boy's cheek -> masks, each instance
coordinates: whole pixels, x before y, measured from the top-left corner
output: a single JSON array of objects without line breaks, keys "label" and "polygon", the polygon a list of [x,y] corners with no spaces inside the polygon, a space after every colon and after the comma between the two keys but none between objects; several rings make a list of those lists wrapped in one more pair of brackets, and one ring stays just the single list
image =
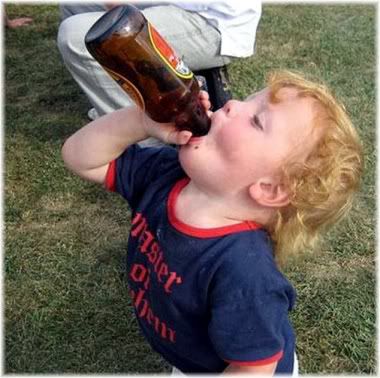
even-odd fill
[{"label": "boy's cheek", "polygon": [[216,143],[219,148],[223,150],[225,154],[230,155],[228,154],[234,155],[242,151],[246,148],[250,148],[250,141],[246,134],[243,134],[239,128],[234,129],[233,127],[228,127],[228,129],[226,128],[216,136]]}]

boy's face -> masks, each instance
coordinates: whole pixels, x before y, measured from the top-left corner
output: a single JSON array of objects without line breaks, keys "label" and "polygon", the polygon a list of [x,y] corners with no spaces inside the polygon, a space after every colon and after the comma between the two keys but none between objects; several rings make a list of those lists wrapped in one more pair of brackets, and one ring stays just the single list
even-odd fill
[{"label": "boy's face", "polygon": [[210,132],[204,137],[191,139],[187,145],[181,147],[179,157],[182,166],[189,177],[207,188],[218,190],[239,191],[254,183],[261,178],[276,178],[285,159],[295,154],[297,161],[305,158],[317,139],[312,133],[313,103],[311,99],[297,97],[296,89],[286,88],[281,89],[279,93],[281,101],[275,104],[269,103],[269,90],[266,88],[242,101],[232,100],[226,103],[224,107],[213,113]]}]

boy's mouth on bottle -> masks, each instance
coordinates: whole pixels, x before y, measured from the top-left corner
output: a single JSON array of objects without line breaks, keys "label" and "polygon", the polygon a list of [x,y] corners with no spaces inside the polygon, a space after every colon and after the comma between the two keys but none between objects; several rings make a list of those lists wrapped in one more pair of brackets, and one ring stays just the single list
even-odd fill
[{"label": "boy's mouth on bottle", "polygon": [[192,136],[189,140],[187,144],[189,146],[196,146],[197,148],[202,144],[203,144],[211,138],[212,140],[214,134],[213,129],[214,124],[213,123],[213,119],[211,116],[211,126],[209,131],[206,135],[198,136]]},{"label": "boy's mouth on bottle", "polygon": [[197,145],[201,144],[203,139],[204,139],[204,136],[194,136],[196,137],[191,137],[188,143],[190,145]]}]

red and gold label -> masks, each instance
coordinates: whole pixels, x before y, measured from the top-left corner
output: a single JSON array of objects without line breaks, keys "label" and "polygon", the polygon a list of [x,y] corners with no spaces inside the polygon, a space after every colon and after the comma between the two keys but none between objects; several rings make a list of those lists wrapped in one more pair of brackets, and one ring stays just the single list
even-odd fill
[{"label": "red and gold label", "polygon": [[140,92],[133,83],[121,75],[116,72],[115,72],[108,68],[104,67],[104,68],[111,76],[123,89],[139,107],[143,110],[145,110],[145,103],[143,98]]},{"label": "red and gold label", "polygon": [[185,79],[189,79],[193,77],[193,73],[185,64],[182,59],[178,57],[174,51],[165,40],[149,22],[148,27],[150,39],[152,44],[154,48],[157,53],[166,64],[171,69],[180,77]]}]

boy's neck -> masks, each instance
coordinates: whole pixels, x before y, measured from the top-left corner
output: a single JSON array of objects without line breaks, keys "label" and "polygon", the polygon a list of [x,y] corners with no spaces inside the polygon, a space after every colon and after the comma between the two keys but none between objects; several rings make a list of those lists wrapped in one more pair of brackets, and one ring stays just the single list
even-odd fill
[{"label": "boy's neck", "polygon": [[210,192],[196,185],[197,184],[190,180],[180,193],[175,206],[175,210],[177,218],[188,225],[201,228],[210,228],[221,227],[240,223],[246,221],[253,221],[264,226],[268,226],[274,214],[273,210],[257,206],[248,194],[248,189],[235,193]]}]

